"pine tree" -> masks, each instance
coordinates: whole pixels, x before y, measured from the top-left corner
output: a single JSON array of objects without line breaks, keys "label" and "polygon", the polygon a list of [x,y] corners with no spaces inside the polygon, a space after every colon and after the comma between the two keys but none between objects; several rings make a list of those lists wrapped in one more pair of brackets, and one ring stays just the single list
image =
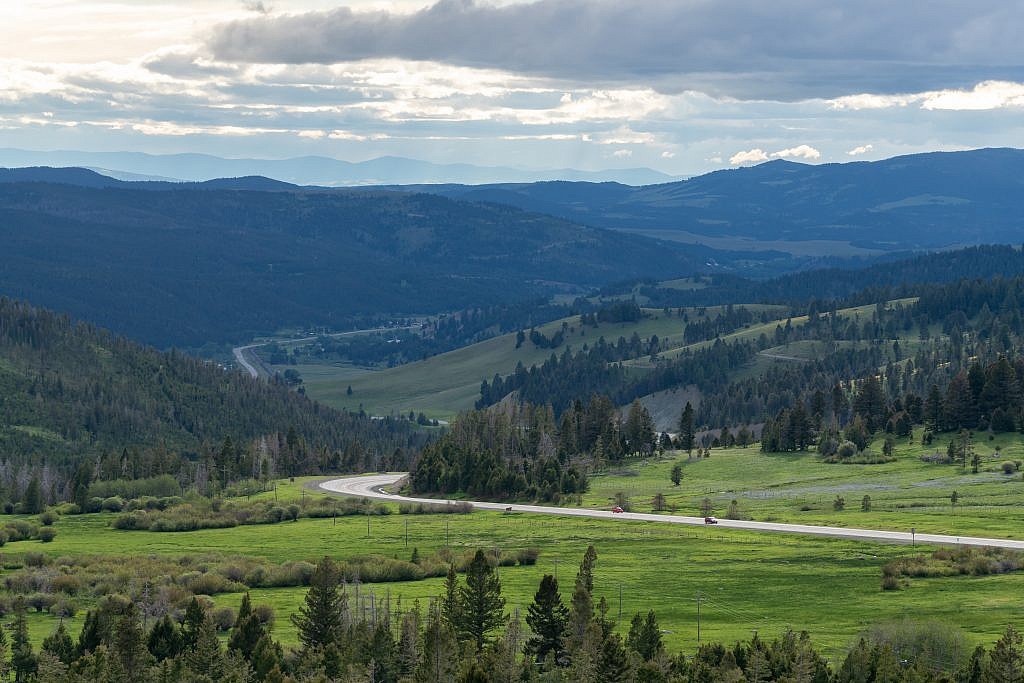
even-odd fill
[{"label": "pine tree", "polygon": [[534,657],[535,661],[540,662],[544,661],[549,653],[553,653],[556,659],[561,656],[564,648],[563,642],[568,621],[569,614],[558,591],[558,581],[551,575],[544,575],[535,596],[534,601],[527,609],[526,621],[534,635],[526,642],[525,653]]},{"label": "pine tree", "polygon": [[653,611],[649,611],[645,619],[638,611],[632,620],[626,643],[628,648],[637,652],[646,661],[653,659],[662,649],[661,631]]},{"label": "pine tree", "polygon": [[459,633],[475,644],[477,652],[482,651],[488,633],[499,627],[504,621],[503,609],[506,602],[501,595],[500,580],[487,560],[483,551],[478,549],[466,571],[466,585],[459,588],[458,598],[459,612]]},{"label": "pine tree", "polygon": [[269,680],[275,668],[280,674],[280,667],[283,660],[283,652],[281,646],[271,638],[268,634],[264,634],[256,644],[250,659],[252,669],[258,680]]},{"label": "pine tree", "polygon": [[257,615],[253,612],[249,593],[246,591],[241,602],[234,626],[228,639],[228,650],[238,652],[245,660],[250,661],[257,644],[264,634],[264,628]]},{"label": "pine tree", "polygon": [[206,618],[206,611],[195,596],[187,605],[180,632],[181,648],[181,652],[187,652],[195,648],[198,638],[199,632]]},{"label": "pine tree", "polygon": [[688,400],[680,416],[678,442],[681,449],[687,451],[688,457],[691,453],[695,445],[694,410],[690,402]]},{"label": "pine tree", "polygon": [[204,618],[198,628],[194,647],[185,653],[187,664],[192,672],[215,681],[221,677],[224,671],[225,663],[219,640],[217,636],[215,624],[209,614],[204,611]]},{"label": "pine tree", "polygon": [[1004,634],[996,643],[990,652],[988,661],[983,671],[982,679],[983,683],[1021,683],[1024,679],[1024,654],[1021,649],[1022,639],[1012,626],[1008,626]]},{"label": "pine tree", "polygon": [[57,629],[43,640],[41,650],[49,653],[55,657],[65,665],[69,665],[75,658],[75,649],[74,644],[62,620],[58,625]]},{"label": "pine tree", "polygon": [[150,632],[147,641],[147,647],[152,656],[159,662],[178,656],[182,650],[182,639],[178,628],[168,615],[166,615],[156,622]]},{"label": "pine tree", "polygon": [[25,611],[23,607],[18,609],[15,619],[11,648],[11,667],[14,671],[16,683],[23,683],[30,680],[35,674],[37,663],[29,636]]},{"label": "pine tree", "polygon": [[624,683],[630,680],[631,670],[628,654],[618,634],[612,634],[605,638],[601,648],[597,670],[599,680],[603,683]]},{"label": "pine tree", "polygon": [[318,564],[311,578],[310,587],[299,614],[292,616],[292,620],[299,632],[299,639],[307,649],[323,648],[340,640],[342,633],[342,602],[338,585],[338,569],[330,558],[324,557]]},{"label": "pine tree", "polygon": [[151,663],[152,658],[146,647],[146,637],[143,631],[136,606],[132,603],[128,607],[117,623],[113,635],[113,655],[119,662],[124,673],[128,680],[137,680],[142,677],[142,673]]},{"label": "pine tree", "polygon": [[449,564],[448,570],[446,576],[444,594],[440,607],[441,615],[453,629],[457,629],[459,624],[458,579],[454,564]]}]

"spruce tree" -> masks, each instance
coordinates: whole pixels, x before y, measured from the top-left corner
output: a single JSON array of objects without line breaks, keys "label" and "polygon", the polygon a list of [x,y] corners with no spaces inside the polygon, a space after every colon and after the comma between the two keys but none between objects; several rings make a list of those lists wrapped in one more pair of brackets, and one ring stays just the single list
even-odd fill
[{"label": "spruce tree", "polygon": [[146,646],[146,638],[142,628],[137,609],[134,604],[130,604],[117,623],[113,635],[113,654],[119,662],[128,680],[140,680],[144,671],[152,662],[152,658]]},{"label": "spruce tree", "polygon": [[1012,626],[1008,626],[1004,634],[995,644],[989,654],[989,660],[983,671],[982,683],[1021,683],[1024,679],[1024,654],[1021,649],[1022,639]]},{"label": "spruce tree", "polygon": [[166,615],[156,622],[150,632],[147,641],[147,647],[152,656],[159,662],[178,656],[182,650],[182,639],[178,628],[168,615]]},{"label": "spruce tree", "polygon": [[653,611],[649,611],[645,619],[638,611],[632,620],[626,643],[628,648],[635,651],[646,661],[653,659],[662,649],[661,631]]},{"label": "spruce tree", "polygon": [[694,410],[690,402],[688,400],[680,416],[678,442],[681,449],[687,451],[688,456],[692,453],[695,443]]},{"label": "spruce tree", "polygon": [[459,634],[475,644],[477,653],[482,651],[488,634],[504,622],[503,610],[505,601],[501,594],[500,580],[487,560],[483,551],[478,549],[466,571],[466,585],[459,588],[458,596],[459,616]]},{"label": "spruce tree", "polygon": [[631,680],[631,670],[629,656],[618,634],[612,634],[605,638],[601,648],[597,670],[599,680],[603,683],[624,683]]},{"label": "spruce tree", "polygon": [[324,557],[317,565],[311,579],[309,590],[298,614],[292,616],[292,621],[299,631],[299,639],[307,649],[324,648],[339,641],[342,634],[342,601],[339,589],[339,575],[337,567],[330,558]]},{"label": "spruce tree", "polygon": [[22,606],[17,612],[15,619],[11,647],[11,667],[14,672],[16,683],[22,683],[30,680],[35,675],[37,662],[28,633],[27,623],[25,610]]},{"label": "spruce tree", "polygon": [[204,676],[214,681],[221,677],[224,671],[225,665],[224,657],[216,631],[216,627],[210,615],[204,611],[204,618],[199,625],[195,635],[195,645],[191,650],[187,651],[185,657],[190,670],[199,676]]},{"label": "spruce tree", "polygon": [[193,597],[187,606],[180,631],[181,637],[181,651],[187,652],[195,648],[198,638],[199,631],[206,618],[205,610],[196,597]]},{"label": "spruce tree", "polygon": [[234,626],[228,639],[228,649],[239,653],[245,660],[250,661],[257,644],[264,634],[264,628],[257,615],[253,612],[249,593],[247,591],[243,597]]},{"label": "spruce tree", "polygon": [[534,657],[535,661],[541,662],[545,660],[550,652],[557,658],[561,656],[564,648],[563,643],[569,615],[568,609],[566,608],[558,591],[558,581],[551,575],[545,575],[542,579],[533,602],[527,609],[526,621],[534,634],[526,643],[525,653]]},{"label": "spruce tree", "polygon": [[65,665],[69,665],[75,658],[75,646],[62,620],[58,625],[57,629],[43,640],[40,650],[50,653]]}]

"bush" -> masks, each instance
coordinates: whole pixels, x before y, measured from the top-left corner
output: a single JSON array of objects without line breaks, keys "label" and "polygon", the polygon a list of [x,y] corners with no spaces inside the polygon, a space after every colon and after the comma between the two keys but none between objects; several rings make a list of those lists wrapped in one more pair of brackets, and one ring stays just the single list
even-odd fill
[{"label": "bush", "polygon": [[541,551],[535,547],[531,547],[519,551],[517,555],[517,560],[521,566],[531,566],[535,565]]},{"label": "bush", "polygon": [[49,610],[52,606],[56,604],[58,600],[56,596],[44,593],[36,593],[29,596],[25,601],[26,606],[33,609],[39,613]]},{"label": "bush", "polygon": [[57,520],[57,515],[52,511],[45,511],[39,516],[39,520],[42,525],[48,527],[53,525]]},{"label": "bush", "polygon": [[898,590],[900,587],[899,581],[897,577],[889,575],[883,577],[881,585],[883,591],[887,591]]},{"label": "bush", "polygon": [[57,530],[53,527],[47,526],[40,529],[37,535],[39,540],[45,543],[52,542],[56,538],[57,534]]},{"label": "bush", "polygon": [[1014,462],[1010,461],[1004,461],[1001,465],[1002,473],[1009,475],[1015,473],[1017,470],[1017,466]]},{"label": "bush", "polygon": [[261,623],[269,628],[273,625],[275,617],[274,609],[270,606],[265,604],[259,604],[253,607],[253,613]]},{"label": "bush", "polygon": [[125,506],[125,500],[117,496],[112,496],[105,499],[103,499],[100,505],[100,510],[106,512],[121,512]]},{"label": "bush", "polygon": [[301,509],[297,504],[290,504],[287,508],[287,517],[292,521],[297,521],[300,513]]},{"label": "bush", "polygon": [[5,530],[0,530],[0,547],[3,547],[7,543],[8,539],[8,532]]},{"label": "bush", "polygon": [[36,535],[37,531],[37,527],[23,520],[15,520],[6,524],[5,529],[7,533],[9,541],[14,542],[30,539]]},{"label": "bush", "polygon": [[58,598],[56,602],[47,609],[51,615],[61,618],[73,618],[77,612],[77,606],[75,602],[66,598]]},{"label": "bush", "polygon": [[227,606],[214,609],[211,614],[212,619],[218,630],[222,632],[226,632],[232,628],[237,618],[236,610]]},{"label": "bush", "polygon": [[847,458],[851,457],[857,453],[857,446],[851,441],[843,441],[836,450],[837,455],[842,458]]}]

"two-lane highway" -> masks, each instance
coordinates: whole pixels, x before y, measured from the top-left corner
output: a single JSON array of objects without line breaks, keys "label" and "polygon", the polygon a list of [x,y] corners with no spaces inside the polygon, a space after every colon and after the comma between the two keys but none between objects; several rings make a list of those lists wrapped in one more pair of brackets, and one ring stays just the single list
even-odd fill
[{"label": "two-lane highway", "polygon": [[[1024,541],[1019,540],[975,537],[893,531],[719,519],[718,527],[772,533],[789,533],[894,543],[914,543],[941,545],[966,545],[1024,549]],[[445,503],[445,501],[432,498],[414,498],[386,492],[384,488],[393,485],[405,477],[405,472],[339,478],[319,483],[321,489],[336,494],[397,502]],[[614,513],[610,510],[604,510],[519,504],[511,504],[515,512],[567,516],[704,526],[704,518],[643,513]],[[505,510],[510,504],[479,501],[465,501],[480,509]]]}]

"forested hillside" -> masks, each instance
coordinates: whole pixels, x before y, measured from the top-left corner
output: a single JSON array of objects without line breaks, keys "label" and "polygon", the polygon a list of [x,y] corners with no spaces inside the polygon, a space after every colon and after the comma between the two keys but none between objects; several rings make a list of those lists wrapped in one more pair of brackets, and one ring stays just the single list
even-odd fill
[{"label": "forested hillside", "polygon": [[761,241],[764,249],[788,247],[770,242],[824,240],[840,243],[884,251],[968,244],[1018,241],[1021,224],[1016,198],[1021,193],[1024,151],[1013,149],[984,149],[960,152],[908,155],[880,161],[814,165],[775,160],[752,167],[718,171],[675,183],[631,187],[614,183],[573,183],[559,182],[473,186],[417,186],[416,190],[436,192],[452,197],[498,202],[603,227],[667,234],[681,231],[689,234],[687,241],[726,237]]},{"label": "forested hillside", "polygon": [[92,477],[133,479],[169,474],[191,482],[202,465],[201,476],[223,483],[249,477],[375,468],[397,456],[403,465],[406,453],[422,444],[424,438],[407,423],[340,412],[318,404],[280,384],[262,382],[173,351],[164,353],[57,314],[7,299],[0,299],[0,451],[4,456],[0,482],[15,499],[31,475],[46,470],[49,482],[58,489],[83,461]]},{"label": "forested hillside", "polygon": [[[0,293],[65,312],[161,348],[248,339],[258,332],[273,332],[284,327],[346,327],[358,320],[450,311],[559,293],[579,293],[624,277],[669,277],[696,271],[712,251],[665,244],[501,206],[466,203],[433,196],[392,193],[219,189],[220,184],[118,183],[102,187],[36,182],[0,182],[0,240],[5,246],[0,269]],[[57,182],[68,182],[68,169],[55,174]],[[251,187],[252,183],[241,178],[234,186]]]}]

